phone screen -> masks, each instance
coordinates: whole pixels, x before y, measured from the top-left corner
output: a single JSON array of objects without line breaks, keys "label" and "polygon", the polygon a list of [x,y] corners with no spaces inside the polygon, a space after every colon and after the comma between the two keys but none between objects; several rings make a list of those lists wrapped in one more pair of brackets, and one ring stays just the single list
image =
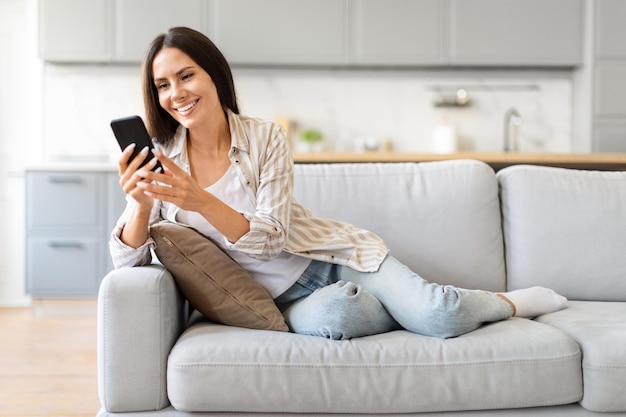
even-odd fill
[{"label": "phone screen", "polygon": [[[133,143],[136,145],[132,155],[129,160],[133,160],[138,155],[141,150],[147,146],[149,149],[149,153],[140,166],[142,167],[151,160],[154,156],[153,152],[154,146],[143,121],[139,116],[130,116],[128,117],[116,119],[111,122],[111,127],[119,145],[122,150],[126,149],[126,147]],[[162,166],[158,163],[153,169],[153,171]]]}]

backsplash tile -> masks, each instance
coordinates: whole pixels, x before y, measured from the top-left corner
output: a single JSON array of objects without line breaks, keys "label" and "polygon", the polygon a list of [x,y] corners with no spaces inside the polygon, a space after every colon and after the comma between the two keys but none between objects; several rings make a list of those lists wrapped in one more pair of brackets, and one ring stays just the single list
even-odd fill
[{"label": "backsplash tile", "polygon": [[[294,120],[300,128],[318,128],[327,137],[324,146],[330,150],[350,150],[363,141],[392,141],[395,151],[428,152],[433,150],[432,133],[444,113],[456,130],[460,150],[494,152],[502,151],[505,111],[514,106],[524,119],[519,131],[521,151],[571,152],[572,122],[572,82],[568,71],[455,71],[363,70],[247,69],[235,68],[234,73],[241,112],[251,116],[274,119],[284,117]],[[44,142],[46,159],[53,160],[68,158],[116,159],[120,153],[109,127],[110,119],[133,114],[143,115],[139,66],[122,66],[62,65],[45,64],[43,78]],[[439,108],[432,105],[443,92],[455,91],[457,87],[467,89],[472,105],[464,108]]]}]

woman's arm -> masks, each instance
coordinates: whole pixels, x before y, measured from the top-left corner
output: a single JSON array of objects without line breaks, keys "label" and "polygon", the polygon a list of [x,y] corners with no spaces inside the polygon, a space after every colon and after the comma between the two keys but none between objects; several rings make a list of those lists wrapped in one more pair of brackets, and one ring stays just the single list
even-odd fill
[{"label": "woman's arm", "polygon": [[[250,231],[234,244],[233,248],[260,260],[268,260],[280,254],[286,245],[290,221],[293,186],[293,162],[290,149],[285,132],[279,124],[271,123],[261,129],[257,126],[263,133],[261,137],[254,137],[251,141],[248,155],[239,155],[242,170],[249,180],[254,180],[251,186],[255,192],[256,200],[256,206],[254,213],[243,213],[250,222]],[[253,136],[250,131],[249,136]]]},{"label": "woman's arm", "polygon": [[[127,196],[128,204],[111,235],[109,245],[113,263],[116,268],[148,264],[151,260],[149,249],[149,226],[154,220],[156,210],[154,210],[155,200],[145,194],[138,184],[147,181],[136,172],[147,154],[147,148],[141,151],[139,156],[128,162],[135,145],[131,145],[124,150],[119,160],[120,185]],[[145,167],[151,170],[156,164],[156,158],[148,163]]]}]

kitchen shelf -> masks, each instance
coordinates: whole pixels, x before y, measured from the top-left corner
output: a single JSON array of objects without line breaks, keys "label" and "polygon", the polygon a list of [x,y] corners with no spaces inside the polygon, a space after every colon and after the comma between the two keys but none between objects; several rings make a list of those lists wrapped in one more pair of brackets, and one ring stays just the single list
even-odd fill
[{"label": "kitchen shelf", "polygon": [[470,159],[483,161],[491,166],[496,171],[505,167],[513,165],[527,164],[568,168],[592,170],[606,170],[611,171],[626,170],[626,153],[568,153],[564,154],[548,153],[493,153],[463,152],[447,154],[388,152],[370,151],[372,152],[328,152],[294,153],[293,156],[295,163],[352,163],[393,162],[426,162],[459,159]]}]

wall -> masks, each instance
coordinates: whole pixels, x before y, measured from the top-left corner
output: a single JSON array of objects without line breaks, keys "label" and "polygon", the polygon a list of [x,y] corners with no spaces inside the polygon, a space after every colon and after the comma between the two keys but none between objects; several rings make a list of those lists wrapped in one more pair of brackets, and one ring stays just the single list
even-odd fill
[{"label": "wall", "polygon": [[43,157],[40,144],[42,135],[41,125],[41,64],[37,56],[35,2],[30,0],[0,0],[0,54],[2,61],[0,68],[0,78],[2,85],[0,96],[0,229],[4,237],[0,240],[0,305],[20,306],[30,304],[30,299],[24,293],[24,181],[23,169],[29,162]]},{"label": "wall", "polygon": [[[523,123],[519,130],[521,149],[534,152],[568,152],[572,150],[572,88],[571,73],[566,71],[481,71],[359,70],[247,69],[235,68],[234,73],[241,111],[247,115],[273,119],[284,117],[294,120],[299,128],[318,128],[326,137],[326,148],[332,150],[352,150],[361,140],[372,140],[379,144],[388,139],[392,141],[395,149],[401,151],[428,152],[432,150],[432,131],[444,115],[456,129],[461,150],[496,152],[502,150],[505,111],[514,106],[522,115]],[[118,152],[107,125],[111,118],[132,114],[142,114],[138,66],[63,66],[46,64],[44,72],[44,132],[46,157],[52,159],[115,158]],[[442,95],[453,94],[457,88],[466,88],[473,104],[464,108],[435,108],[432,103]]]}]

